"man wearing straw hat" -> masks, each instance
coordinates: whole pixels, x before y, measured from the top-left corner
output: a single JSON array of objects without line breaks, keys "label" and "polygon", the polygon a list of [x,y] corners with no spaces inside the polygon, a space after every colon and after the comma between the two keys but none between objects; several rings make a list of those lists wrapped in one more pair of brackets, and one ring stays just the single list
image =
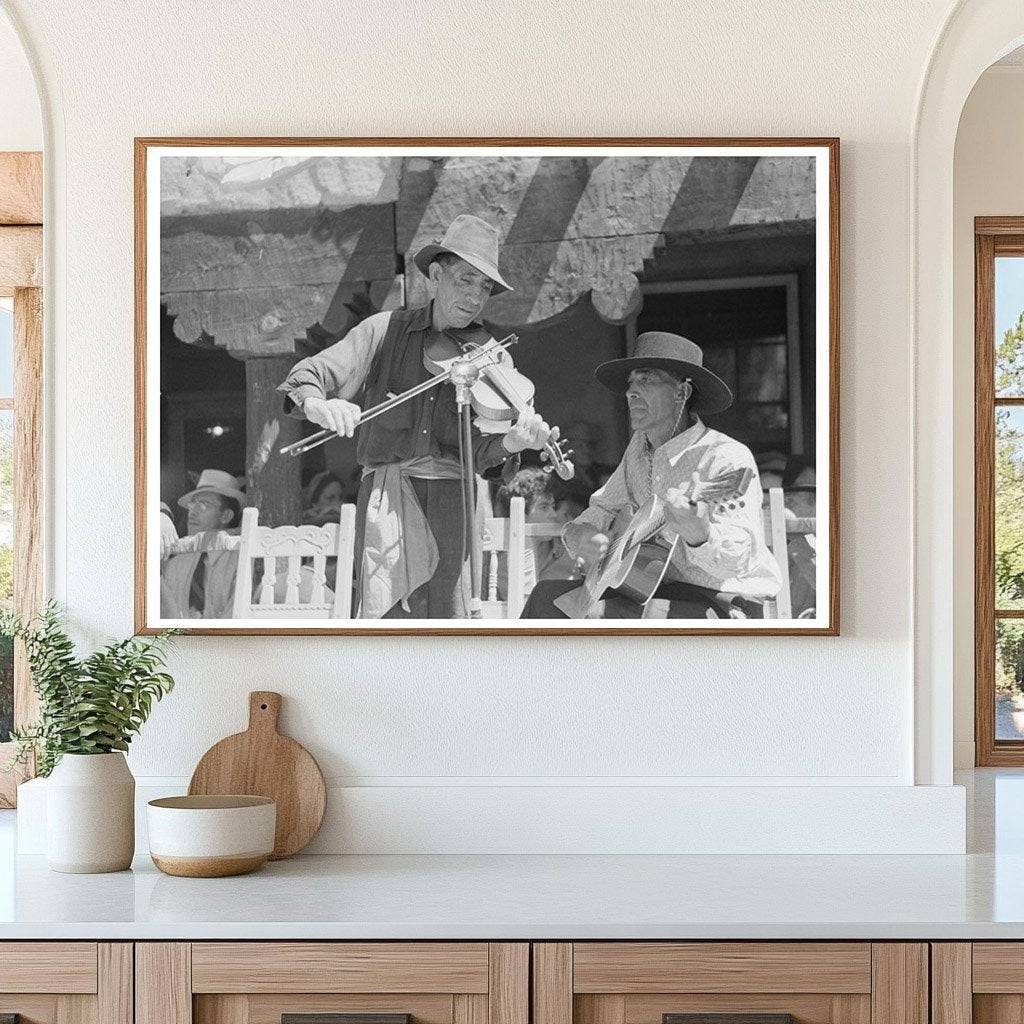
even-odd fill
[{"label": "man wearing straw hat", "polygon": [[[614,525],[624,523],[655,494],[661,500],[666,523],[654,539],[672,553],[664,581],[655,596],[668,599],[670,618],[762,617],[762,601],[775,595],[781,586],[781,573],[765,542],[762,515],[762,492],[753,455],[745,445],[705,425],[702,418],[728,409],[733,399],[728,385],[703,365],[703,351],[690,340],[668,332],[654,331],[639,335],[633,356],[602,363],[595,371],[596,379],[609,390],[625,397],[633,433],[620,464],[603,487],[592,495],[588,508],[564,528],[563,541],[570,554],[589,565],[605,556],[614,534]],[[578,581],[543,581],[532,591],[523,618],[573,618]],[[642,608],[610,591],[596,613],[605,618],[639,617]],[[720,495],[722,501],[693,500],[698,491],[715,494],[720,481],[745,477],[748,481],[741,493]]]},{"label": "man wearing straw hat", "polygon": [[[465,616],[464,572],[472,515],[463,509],[459,452],[459,420],[452,387],[442,386],[418,396],[360,426],[355,453],[364,473],[357,501],[356,567],[360,618],[449,618]],[[441,241],[427,245],[414,256],[415,265],[428,277],[434,296],[426,307],[377,313],[354,327],[339,343],[296,364],[278,390],[285,395],[286,409],[344,437],[353,437],[362,411],[427,379],[423,350],[440,333],[460,341],[486,341],[488,336],[478,319],[490,295],[512,290],[498,270],[498,231],[476,215],[456,216]],[[542,450],[552,431],[537,413],[527,411],[505,433],[487,434],[474,430],[472,458],[477,474],[503,464],[527,448]]]},{"label": "man wearing straw hat", "polygon": [[190,618],[221,619],[231,617],[239,551],[223,544],[224,532],[235,533],[247,498],[233,475],[221,470],[207,469],[202,471],[194,489],[178,498],[178,505],[188,511],[187,528],[190,549],[170,554],[161,564],[161,616],[166,619],[186,619]]}]

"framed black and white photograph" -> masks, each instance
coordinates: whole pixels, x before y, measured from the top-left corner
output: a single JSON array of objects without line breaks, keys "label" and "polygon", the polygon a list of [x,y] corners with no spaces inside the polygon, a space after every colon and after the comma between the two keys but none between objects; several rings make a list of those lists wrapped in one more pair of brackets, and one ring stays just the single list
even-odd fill
[{"label": "framed black and white photograph", "polygon": [[838,141],[834,139],[148,139],[136,139],[136,626],[143,633],[174,626],[202,633],[475,634],[836,634],[838,630]]}]

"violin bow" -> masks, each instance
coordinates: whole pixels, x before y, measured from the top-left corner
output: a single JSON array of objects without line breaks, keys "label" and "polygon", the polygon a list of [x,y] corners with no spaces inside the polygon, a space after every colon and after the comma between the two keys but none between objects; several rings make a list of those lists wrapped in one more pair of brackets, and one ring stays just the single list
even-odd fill
[{"label": "violin bow", "polygon": [[[361,413],[359,421],[360,425],[449,380],[453,369],[449,369],[418,384],[399,395],[392,397]],[[299,456],[338,436],[336,432],[327,427],[298,441],[280,448],[279,453],[283,455]],[[474,356],[471,352],[461,357],[471,362],[481,361],[483,365],[496,361],[494,356],[495,350],[506,351],[520,340],[514,333],[507,336],[494,346],[488,347],[478,355]]]}]

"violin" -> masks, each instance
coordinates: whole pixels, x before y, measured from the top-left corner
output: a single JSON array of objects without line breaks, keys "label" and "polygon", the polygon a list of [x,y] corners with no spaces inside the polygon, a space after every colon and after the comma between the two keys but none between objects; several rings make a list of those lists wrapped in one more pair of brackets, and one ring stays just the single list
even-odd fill
[{"label": "violin", "polygon": [[[423,366],[433,374],[450,376],[460,361],[470,362],[480,372],[470,389],[470,405],[477,416],[486,420],[510,424],[526,410],[532,411],[535,388],[533,382],[514,367],[506,345],[490,338],[483,342],[461,340],[446,331],[424,350]],[[556,426],[541,455],[547,458],[546,472],[554,471],[562,480],[572,479],[576,470],[568,457],[572,453],[564,448],[565,442]]]},{"label": "violin", "polygon": [[[490,338],[483,342],[465,341],[447,333],[424,350],[424,366],[432,374],[431,378],[362,412],[359,420],[360,424],[380,415],[452,378],[453,371],[470,363],[479,372],[470,392],[471,408],[483,419],[498,422],[511,422],[528,409],[532,410],[535,390],[532,381],[515,369],[506,349],[519,340],[514,333],[501,341]],[[563,480],[572,479],[576,470],[568,457],[573,452],[564,450],[565,440],[560,438],[556,427],[543,449],[542,457],[547,459],[546,472],[554,471]],[[280,448],[281,454],[300,455],[338,436],[332,430],[323,429],[299,441]]]}]

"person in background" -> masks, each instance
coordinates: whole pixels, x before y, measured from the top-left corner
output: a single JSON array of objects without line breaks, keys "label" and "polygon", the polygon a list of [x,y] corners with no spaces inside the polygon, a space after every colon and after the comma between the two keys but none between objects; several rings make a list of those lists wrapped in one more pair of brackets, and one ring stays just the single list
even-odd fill
[{"label": "person in background", "polygon": [[196,487],[179,498],[178,505],[187,510],[187,536],[194,539],[194,549],[169,555],[161,563],[161,617],[171,619],[218,619],[231,617],[238,562],[238,548],[228,549],[223,544],[224,534],[237,534],[246,497],[231,473],[207,468],[200,475]]},{"label": "person in background", "polygon": [[[495,516],[508,517],[512,500],[515,496],[524,498],[526,523],[548,523],[559,527],[568,521],[556,491],[556,481],[540,467],[524,467],[515,473],[511,479],[499,487],[494,504]],[[537,582],[544,579],[567,579],[573,572],[575,561],[566,551],[558,536],[544,537],[528,537],[524,569],[526,594],[530,592]],[[506,579],[505,566],[506,555],[502,552],[499,562],[499,594],[503,599]]]},{"label": "person in background", "polygon": [[[331,523],[339,523],[341,507],[346,501],[345,485],[340,477],[332,471],[324,470],[315,474],[303,490],[305,508],[301,516],[301,524],[321,527]],[[337,558],[328,555],[325,566],[325,575],[328,588],[333,592],[337,584]],[[302,571],[304,579],[311,573],[311,559],[305,559]],[[347,585],[351,586],[351,580]]]},{"label": "person in background", "polygon": [[320,526],[330,522],[337,522],[344,499],[344,483],[338,475],[330,471],[321,471],[315,475],[305,489],[306,507],[302,514],[301,523]]},{"label": "person in background", "polygon": [[526,521],[531,522],[553,521],[556,500],[550,474],[539,467],[530,466],[519,469],[510,479],[499,486],[495,500],[495,515],[508,517],[511,499],[515,497],[524,498]]}]

